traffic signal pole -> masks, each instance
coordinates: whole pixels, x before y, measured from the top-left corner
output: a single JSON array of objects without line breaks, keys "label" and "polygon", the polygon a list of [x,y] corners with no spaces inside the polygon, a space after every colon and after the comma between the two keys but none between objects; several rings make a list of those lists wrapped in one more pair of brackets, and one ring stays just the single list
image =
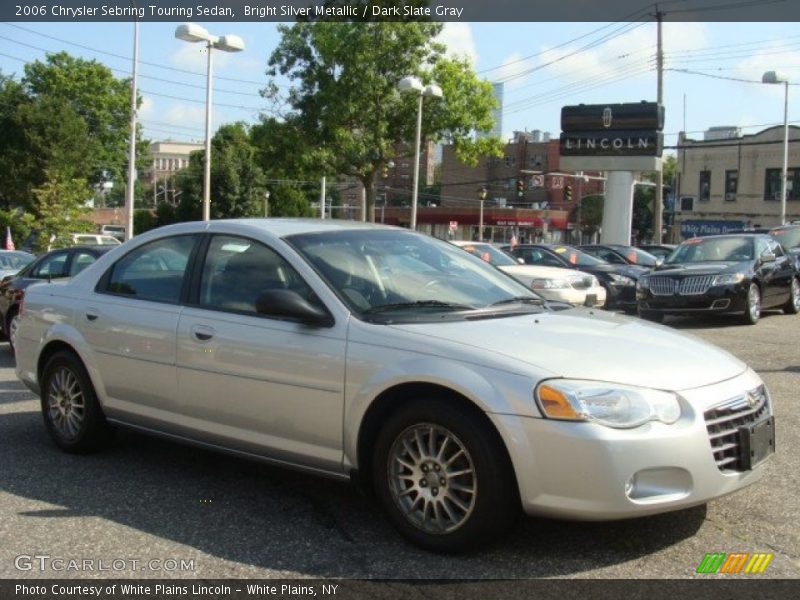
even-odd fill
[{"label": "traffic signal pole", "polygon": [[[659,167],[656,173],[656,186],[654,204],[654,213],[653,217],[654,229],[653,244],[662,244],[663,216],[663,162]],[[656,4],[657,36],[657,101],[658,105],[663,105],[663,71],[664,63],[662,33],[662,27],[663,13],[658,10],[658,6]]]}]

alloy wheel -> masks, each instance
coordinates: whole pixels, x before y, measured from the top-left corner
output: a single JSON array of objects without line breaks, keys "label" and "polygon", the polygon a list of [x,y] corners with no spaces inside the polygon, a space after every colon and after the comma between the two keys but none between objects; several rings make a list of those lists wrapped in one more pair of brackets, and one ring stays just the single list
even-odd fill
[{"label": "alloy wheel", "polygon": [[468,521],[475,507],[478,490],[478,480],[473,460],[465,445],[450,431],[436,424],[424,423],[410,426],[396,438],[389,453],[388,478],[392,497],[406,519],[416,527],[430,534],[446,534],[456,530]]},{"label": "alloy wheel", "polygon": [[800,313],[800,279],[794,278],[791,285],[791,300],[793,304],[796,311]]},{"label": "alloy wheel", "polygon": [[761,298],[759,290],[756,285],[751,285],[748,292],[748,309],[751,321],[756,321],[760,317],[761,307]]},{"label": "alloy wheel", "polygon": [[14,314],[11,319],[9,323],[8,332],[8,336],[9,342],[12,348],[15,347],[16,343],[17,332],[19,327],[19,323],[20,319],[18,314]]},{"label": "alloy wheel", "polygon": [[48,390],[47,402],[49,419],[60,435],[67,439],[74,439],[80,433],[85,417],[85,402],[83,390],[75,374],[69,369],[61,366],[52,376]]}]

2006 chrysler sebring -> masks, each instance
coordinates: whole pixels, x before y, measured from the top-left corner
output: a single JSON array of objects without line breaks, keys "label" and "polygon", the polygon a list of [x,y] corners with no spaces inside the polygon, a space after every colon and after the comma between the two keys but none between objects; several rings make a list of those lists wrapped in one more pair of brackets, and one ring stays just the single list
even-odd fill
[{"label": "2006 chrysler sebring", "polygon": [[761,476],[763,460],[774,450],[774,424],[769,396],[760,378],[742,362],[713,346],[654,324],[585,308],[556,310],[515,280],[451,244],[402,229],[334,221],[242,220],[179,224],[149,232],[109,252],[67,284],[40,284],[27,290],[17,341],[17,375],[40,397],[46,427],[57,445],[69,452],[93,451],[109,441],[113,426],[122,426],[340,478],[356,476],[370,484],[393,524],[416,544],[439,551],[458,551],[484,541],[510,523],[520,507],[528,514],[587,519],[636,517],[696,505],[751,484]]}]

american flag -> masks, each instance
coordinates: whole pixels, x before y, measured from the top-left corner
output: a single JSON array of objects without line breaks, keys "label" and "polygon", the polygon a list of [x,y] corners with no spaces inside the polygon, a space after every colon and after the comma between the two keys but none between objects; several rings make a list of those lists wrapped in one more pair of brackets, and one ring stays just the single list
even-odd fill
[{"label": "american flag", "polygon": [[6,228],[6,234],[4,244],[4,249],[9,250],[15,250],[15,246],[11,234],[10,228],[8,225]]}]

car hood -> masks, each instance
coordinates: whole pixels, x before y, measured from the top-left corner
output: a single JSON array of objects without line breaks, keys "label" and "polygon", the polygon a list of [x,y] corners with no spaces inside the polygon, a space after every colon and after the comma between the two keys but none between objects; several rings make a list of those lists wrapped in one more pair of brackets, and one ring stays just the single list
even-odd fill
[{"label": "car hood", "polygon": [[594,274],[601,273],[609,273],[627,276],[638,280],[642,275],[651,271],[651,269],[640,266],[629,265],[598,264],[600,265],[584,266],[577,267],[585,272],[589,272]]},{"label": "car hood", "polygon": [[618,315],[579,308],[565,311],[486,320],[415,324],[395,324],[390,327],[461,346],[470,347],[477,356],[476,350],[506,357],[510,365],[516,362],[546,370],[553,376],[604,381],[674,391],[705,386],[735,377],[748,369],[745,364],[721,349],[697,338],[660,325]]},{"label": "car hood", "polygon": [[663,265],[659,268],[653,271],[653,275],[677,276],[700,275],[710,275],[730,272],[749,271],[748,262],[728,261],[720,261],[718,262],[711,262],[691,263],[672,265]]}]

